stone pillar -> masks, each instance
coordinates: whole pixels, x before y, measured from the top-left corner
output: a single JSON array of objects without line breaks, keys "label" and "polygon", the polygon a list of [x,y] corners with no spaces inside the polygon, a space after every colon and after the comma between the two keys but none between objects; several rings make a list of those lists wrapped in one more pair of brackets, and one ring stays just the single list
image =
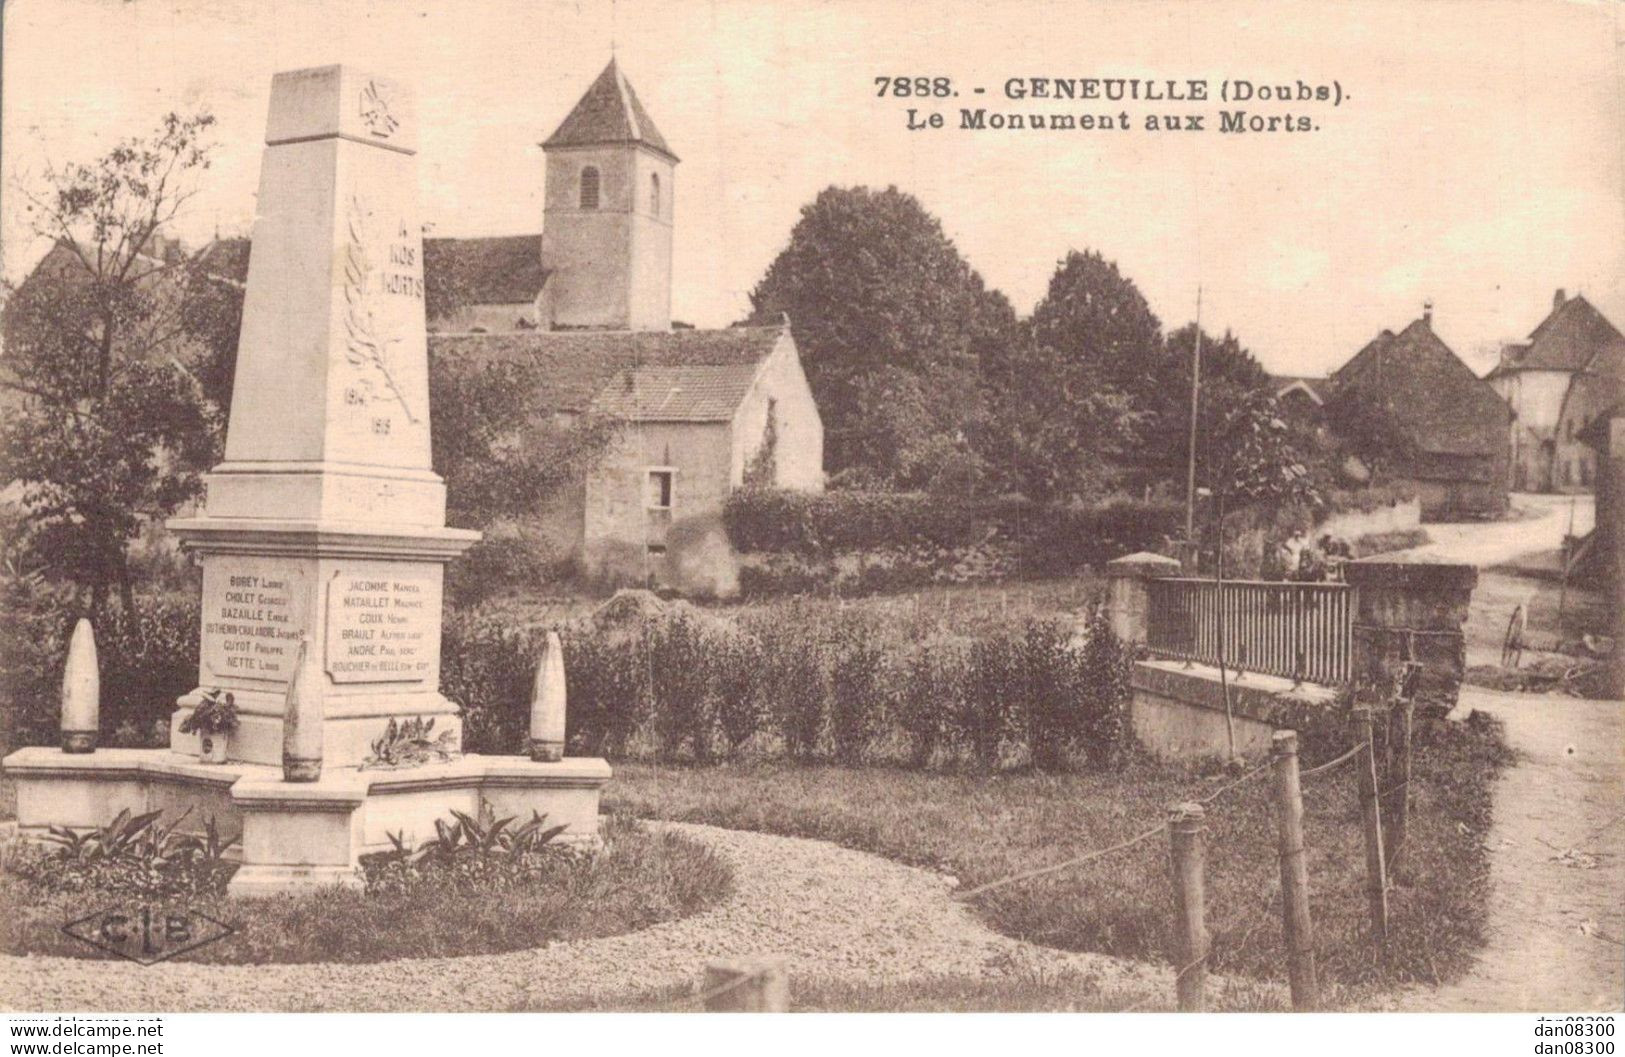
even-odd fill
[{"label": "stone pillar", "polygon": [[1181,562],[1164,556],[1146,552],[1140,552],[1109,561],[1106,566],[1108,581],[1107,614],[1113,632],[1122,643],[1143,643],[1147,640],[1149,609],[1149,585],[1150,580],[1180,576]]},{"label": "stone pillar", "polygon": [[1357,592],[1352,636],[1354,687],[1363,700],[1387,700],[1408,659],[1422,665],[1416,686],[1416,704],[1423,714],[1442,715],[1455,706],[1465,667],[1464,626],[1478,571],[1472,565],[1386,557],[1351,561],[1344,566],[1345,579]]}]

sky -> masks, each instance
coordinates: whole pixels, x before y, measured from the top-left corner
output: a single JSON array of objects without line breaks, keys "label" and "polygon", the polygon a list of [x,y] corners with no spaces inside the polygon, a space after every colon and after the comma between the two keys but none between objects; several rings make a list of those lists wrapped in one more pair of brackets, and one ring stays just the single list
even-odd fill
[{"label": "sky", "polygon": [[[1433,301],[1435,330],[1482,373],[1500,342],[1525,335],[1549,311],[1555,287],[1582,293],[1625,330],[1625,5],[1559,0],[1349,0],[1337,3],[1000,0],[445,0],[431,5],[377,0],[5,0],[0,98],[0,254],[5,278],[19,280],[44,251],[20,210],[16,187],[35,186],[46,163],[92,159],[123,138],[152,130],[166,111],[206,108],[217,117],[215,158],[176,233],[190,241],[250,232],[272,73],[341,61],[411,82],[419,98],[422,214],[436,236],[539,232],[544,159],[539,147],[613,53],[677,155],[673,316],[703,326],[724,326],[748,313],[748,293],[785,242],[802,206],[827,185],[895,185],[919,197],[982,276],[1027,314],[1069,249],[1094,249],[1119,262],[1169,330],[1193,319],[1200,286],[1204,330],[1233,330],[1274,373],[1325,374],[1383,328],[1401,329]],[[1342,106],[1268,105],[1257,112],[1312,114],[1314,133],[969,132],[956,129],[960,105],[1028,111],[1002,94],[1009,77],[1128,77],[1338,84]],[[875,76],[949,76],[962,98],[930,102],[876,98]],[[907,106],[943,110],[949,129],[906,131]],[[1045,102],[1052,113],[1116,111],[1120,106]],[[1211,114],[1228,105],[1213,101],[1180,107]]]}]

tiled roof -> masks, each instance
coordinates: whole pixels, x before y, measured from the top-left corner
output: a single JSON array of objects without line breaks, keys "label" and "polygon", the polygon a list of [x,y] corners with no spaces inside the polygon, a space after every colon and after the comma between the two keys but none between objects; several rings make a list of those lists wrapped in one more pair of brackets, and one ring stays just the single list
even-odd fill
[{"label": "tiled roof", "polygon": [[1405,429],[1420,452],[1433,456],[1494,456],[1508,444],[1509,407],[1486,381],[1481,379],[1435,335],[1426,319],[1417,319],[1397,335],[1385,330],[1333,374],[1330,381],[1338,387],[1356,385],[1385,403]]},{"label": "tiled roof", "polygon": [[595,411],[630,421],[657,422],[711,422],[731,420],[755,378],[758,365],[752,364],[705,366],[645,366],[620,372],[600,390],[592,405]]},{"label": "tiled roof", "polygon": [[1503,346],[1503,360],[1491,375],[1521,370],[1546,370],[1575,371],[1585,369],[1599,349],[1621,339],[1621,333],[1580,294],[1562,301],[1531,333],[1528,342]]},{"label": "tiled roof", "polygon": [[641,143],[675,160],[675,155],[643,107],[634,90],[619,69],[616,60],[612,59],[557,129],[542,145],[546,149],[561,147],[630,143]]},{"label": "tiled roof", "polygon": [[424,240],[424,266],[426,271],[443,264],[464,269],[472,302],[479,304],[504,304],[527,303],[534,300],[545,284],[549,273],[541,265],[541,235],[520,235],[476,238],[436,238]]},{"label": "tiled roof", "polygon": [[[430,354],[481,363],[506,362],[534,367],[537,406],[556,411],[584,411],[595,406],[596,398],[616,381],[625,389],[625,373],[647,372],[655,368],[748,368],[752,374],[759,363],[771,353],[786,330],[779,326],[700,330],[646,331],[521,331],[486,334],[429,334]],[[690,392],[723,392],[721,379],[707,380],[702,388],[697,377],[687,387]],[[648,374],[642,391],[653,393]]]}]

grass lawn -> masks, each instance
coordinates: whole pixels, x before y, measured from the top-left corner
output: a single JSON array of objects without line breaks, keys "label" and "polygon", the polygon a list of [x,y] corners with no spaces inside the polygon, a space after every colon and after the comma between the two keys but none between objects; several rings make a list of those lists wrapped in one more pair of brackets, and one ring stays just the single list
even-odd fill
[{"label": "grass lawn", "polygon": [[[296,897],[238,900],[219,895],[175,901],[179,905],[236,925],[238,931],[226,939],[183,954],[179,960],[235,964],[331,962],[366,963],[398,959],[486,954],[538,947],[551,942],[616,935],[695,913],[723,899],[732,888],[731,872],[723,861],[693,841],[672,833],[653,834],[635,820],[611,817],[604,821],[605,846],[600,853],[551,860],[548,866],[526,882],[501,888],[420,886],[408,892],[368,894],[335,888]],[[0,904],[10,909],[0,929],[0,953],[54,955],[95,959],[115,957],[63,934],[60,925],[118,901],[140,902],[142,898],[99,891],[51,892],[7,870],[0,870]],[[7,862],[22,852],[14,847],[4,849]]]},{"label": "grass lawn", "polygon": [[[952,874],[969,887],[1116,843],[1164,819],[1166,805],[1211,793],[1224,779],[1142,760],[1115,774],[1011,774],[991,776],[761,762],[698,769],[623,762],[607,792],[609,805],[641,815],[822,839]],[[1364,854],[1352,764],[1305,781],[1305,822],[1318,967],[1331,997],[1346,1004],[1401,982],[1442,982],[1464,971],[1483,936],[1489,863],[1482,842],[1490,817],[1490,782],[1510,756],[1492,724],[1448,725],[1426,730],[1417,747],[1410,848],[1391,897],[1391,947],[1386,965],[1367,938]],[[1165,836],[1159,835],[1132,848],[1073,869],[988,892],[974,903],[992,928],[1043,945],[1172,963],[1173,915]],[[1212,942],[1212,971],[1279,982],[1284,978],[1276,841],[1266,773],[1208,805],[1207,916]],[[931,1009],[929,993],[909,991],[909,1001]]]}]

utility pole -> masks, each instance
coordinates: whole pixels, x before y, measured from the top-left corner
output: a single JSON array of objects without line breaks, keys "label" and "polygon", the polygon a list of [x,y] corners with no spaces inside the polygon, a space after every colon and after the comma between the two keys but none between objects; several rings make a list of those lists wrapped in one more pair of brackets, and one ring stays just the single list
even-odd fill
[{"label": "utility pole", "polygon": [[1188,545],[1194,543],[1194,516],[1196,461],[1202,335],[1201,326],[1201,310],[1202,290],[1198,285],[1196,308],[1195,337],[1192,373],[1187,478],[1187,503],[1185,527],[1185,537]]}]

